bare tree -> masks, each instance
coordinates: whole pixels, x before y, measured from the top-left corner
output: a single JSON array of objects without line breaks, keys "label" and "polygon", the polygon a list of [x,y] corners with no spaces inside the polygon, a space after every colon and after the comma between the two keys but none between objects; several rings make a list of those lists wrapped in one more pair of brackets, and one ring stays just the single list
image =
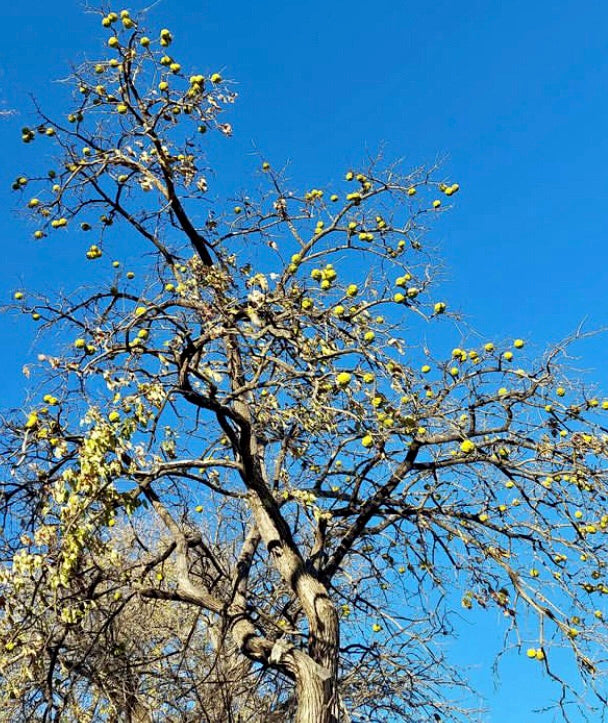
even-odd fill
[{"label": "bare tree", "polygon": [[[75,103],[65,122],[40,110],[37,125],[21,132],[25,144],[51,142],[59,155],[49,176],[15,178],[14,186],[36,221],[37,240],[73,232],[94,240],[83,253],[101,266],[122,237],[142,251],[136,271],[114,260],[93,288],[75,289],[50,299],[18,291],[13,307],[41,326],[40,354],[30,373],[45,387],[29,409],[5,414],[3,438],[0,699],[10,721],[280,721],[313,722],[471,719],[457,692],[467,684],[445,654],[444,637],[452,634],[457,608],[496,607],[504,613],[506,639],[556,681],[561,707],[587,687],[604,703],[597,681],[605,657],[606,627],[601,606],[606,587],[606,403],[563,379],[558,365],[561,347],[535,362],[526,357],[524,341],[459,348],[434,356],[422,341],[429,324],[451,323],[447,303],[435,297],[436,261],[426,249],[425,227],[459,188],[437,180],[437,168],[406,172],[377,160],[361,171],[349,170],[335,189],[290,190],[281,172],[261,164],[262,191],[225,203],[209,197],[202,147],[209,134],[231,135],[223,113],[236,96],[220,74],[186,76],[174,56],[170,30],[151,37],[125,12],[101,16],[108,39],[108,57],[74,71]],[[552,650],[568,647],[582,675],[580,687],[553,665]],[[527,611],[537,616],[539,632],[533,641],[520,640],[520,617]]]}]

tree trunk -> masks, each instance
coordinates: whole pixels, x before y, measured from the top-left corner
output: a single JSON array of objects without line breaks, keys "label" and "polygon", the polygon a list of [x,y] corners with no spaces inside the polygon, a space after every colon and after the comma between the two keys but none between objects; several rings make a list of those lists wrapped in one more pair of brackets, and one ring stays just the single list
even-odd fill
[{"label": "tree trunk", "polygon": [[327,678],[320,674],[320,667],[308,655],[298,662],[298,669],[296,687],[297,706],[295,719],[294,723],[338,723],[337,692],[337,681],[334,676]]}]

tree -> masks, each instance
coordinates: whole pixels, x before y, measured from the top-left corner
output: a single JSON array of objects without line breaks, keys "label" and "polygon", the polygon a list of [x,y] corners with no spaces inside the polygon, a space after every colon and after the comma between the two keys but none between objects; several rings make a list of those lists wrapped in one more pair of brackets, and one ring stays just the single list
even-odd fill
[{"label": "tree", "polygon": [[[456,588],[459,607],[495,607],[503,612],[509,640],[556,681],[562,708],[577,691],[559,670],[559,647],[569,649],[585,684],[604,702],[597,681],[607,640],[601,600],[606,593],[606,441],[603,402],[561,376],[559,347],[535,362],[525,358],[524,341],[453,350],[435,357],[422,341],[429,324],[450,323],[447,303],[434,297],[435,259],[425,249],[425,226],[460,187],[438,180],[439,169],[402,170],[376,161],[363,170],[349,170],[337,189],[290,191],[282,173],[262,162],[263,192],[227,203],[206,200],[207,181],[201,171],[205,133],[231,134],[222,114],[236,97],[220,74],[185,76],[174,57],[169,29],[150,39],[129,12],[103,14],[109,58],[74,71],[75,100],[65,122],[38,110],[37,125],[22,129],[24,143],[52,141],[60,156],[49,176],[17,177],[14,186],[36,221],[36,240],[76,231],[95,238],[85,256],[100,265],[126,233],[143,255],[136,274],[115,261],[94,286],[48,299],[17,291],[13,308],[32,317],[48,335],[35,373],[45,388],[30,408],[5,414],[4,429],[1,650],[2,706],[14,720],[107,721],[382,721],[468,718],[456,692],[466,683],[444,654],[442,640],[452,632]],[[520,620],[527,610],[538,618],[538,636],[532,643],[519,640]]]}]

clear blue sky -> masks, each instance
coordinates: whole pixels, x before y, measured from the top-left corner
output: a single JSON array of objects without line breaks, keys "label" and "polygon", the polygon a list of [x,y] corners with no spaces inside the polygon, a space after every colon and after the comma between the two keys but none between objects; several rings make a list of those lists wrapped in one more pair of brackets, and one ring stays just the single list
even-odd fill
[{"label": "clear blue sky", "polygon": [[[151,26],[172,28],[181,65],[203,73],[217,71],[237,82],[240,99],[231,116],[235,134],[212,159],[221,166],[214,190],[228,191],[255,188],[256,148],[277,167],[288,162],[293,185],[323,187],[383,147],[387,158],[404,157],[412,166],[445,158],[445,176],[461,183],[454,210],[442,217],[431,236],[445,259],[445,294],[451,306],[460,308],[473,328],[493,339],[524,337],[538,353],[573,331],[584,320],[588,329],[608,325],[607,175],[608,163],[608,5],[604,2],[493,0],[406,2],[401,0],[263,1],[160,0],[148,13]],[[0,110],[17,110],[14,117],[0,117],[1,158],[0,177],[2,259],[0,299],[9,300],[15,288],[74,286],[90,272],[80,254],[73,260],[54,238],[36,245],[26,224],[13,210],[17,199],[9,192],[12,179],[30,165],[41,144],[22,145],[18,129],[31,120],[28,94],[33,92],[45,108],[68,110],[65,87],[54,82],[66,76],[70,62],[102,54],[103,37],[97,16],[86,15],[77,0],[30,0],[26,3],[4,2],[0,66]],[[483,666],[477,675],[491,709],[484,722],[528,721],[546,690],[538,668],[515,655],[504,660],[502,687],[493,693],[488,666],[501,641],[492,612],[465,630],[465,639],[455,648],[462,663]],[[0,383],[4,406],[21,404],[21,366],[31,357],[32,321],[0,318],[3,368]],[[579,363],[604,392],[608,391],[604,335],[578,345]],[[154,2],[136,0],[127,6],[133,13]],[[554,720],[547,713],[537,720]]]}]

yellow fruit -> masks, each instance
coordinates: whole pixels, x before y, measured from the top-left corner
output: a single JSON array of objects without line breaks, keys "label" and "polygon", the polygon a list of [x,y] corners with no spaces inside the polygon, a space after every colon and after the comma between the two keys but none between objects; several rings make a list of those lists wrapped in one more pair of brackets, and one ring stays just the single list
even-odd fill
[{"label": "yellow fruit", "polygon": [[414,196],[417,192],[416,188],[412,187],[410,187],[407,192],[408,196]]},{"label": "yellow fruit", "polygon": [[215,73],[211,75],[210,79],[212,83],[217,84],[221,83],[223,79],[221,75],[219,73]]},{"label": "yellow fruit", "polygon": [[132,280],[134,277],[135,279],[135,273],[131,271],[129,271],[128,273],[127,271],[126,278],[130,280]]},{"label": "yellow fruit", "polygon": [[404,302],[406,298],[404,294],[400,293],[397,293],[393,296],[393,300],[397,303],[402,303]]},{"label": "yellow fruit", "polygon": [[350,297],[353,297],[357,295],[358,291],[358,287],[354,284],[350,284],[346,289],[346,295]]},{"label": "yellow fruit", "polygon": [[432,204],[435,209],[439,208],[441,205],[441,201],[437,199],[438,200],[434,200]]},{"label": "yellow fruit", "polygon": [[428,365],[423,365],[421,368],[421,372],[427,374],[425,373],[429,373],[431,371],[431,367]]},{"label": "yellow fruit", "polygon": [[268,162],[263,162],[262,167],[262,168],[264,171],[268,171],[270,168],[270,163]]},{"label": "yellow fruit", "polygon": [[556,390],[556,392],[557,396],[561,397],[565,396],[565,389],[562,387],[558,387]]},{"label": "yellow fruit", "polygon": [[538,651],[534,648],[529,648],[527,651],[527,657],[531,659],[532,659],[536,658],[537,652]]},{"label": "yellow fruit", "polygon": [[121,103],[116,105],[116,111],[120,114],[126,114],[128,110],[128,106],[125,104]]},{"label": "yellow fruit", "polygon": [[371,435],[367,434],[361,440],[362,447],[369,448],[373,446],[373,438]]},{"label": "yellow fruit", "polygon": [[84,339],[80,338],[74,341],[74,347],[78,349],[82,349],[86,347],[86,342]]},{"label": "yellow fruit", "polygon": [[136,308],[134,313],[137,317],[141,316],[145,314],[147,310],[147,308],[142,306],[140,306]]},{"label": "yellow fruit", "polygon": [[25,428],[28,429],[35,427],[38,422],[38,414],[35,412],[31,412],[33,413],[30,413],[25,424]]},{"label": "yellow fruit", "polygon": [[112,48],[119,46],[119,41],[117,37],[113,35],[108,41],[108,46]]},{"label": "yellow fruit", "polygon": [[468,454],[474,451],[475,449],[475,444],[470,440],[466,439],[461,443],[460,448],[463,453]]},{"label": "yellow fruit", "polygon": [[509,351],[508,351],[503,354],[503,358],[507,361],[511,361],[513,358],[513,353]]},{"label": "yellow fruit", "polygon": [[119,412],[115,411],[110,412],[108,416],[108,420],[111,422],[116,422],[120,420],[120,416]]},{"label": "yellow fruit", "polygon": [[313,302],[310,298],[306,298],[302,300],[301,304],[301,308],[304,310],[309,310],[313,308]]},{"label": "yellow fruit", "polygon": [[434,313],[437,314],[441,314],[445,312],[446,308],[446,304],[443,302],[436,302],[434,306]]},{"label": "yellow fruit", "polygon": [[161,81],[158,85],[159,90],[164,91],[166,91],[169,87],[169,83],[166,81]]},{"label": "yellow fruit", "polygon": [[24,294],[21,292],[15,292],[14,297],[12,297],[16,300],[21,300],[24,298]]},{"label": "yellow fruit", "polygon": [[140,44],[141,46],[146,48],[149,47],[150,43],[151,42],[149,37],[145,36],[140,39]]},{"label": "yellow fruit", "polygon": [[202,505],[198,505],[195,507],[195,511],[198,513],[201,513],[203,510],[204,509]]},{"label": "yellow fruit", "polygon": [[378,632],[382,630],[382,626],[380,624],[376,623],[375,622],[372,626],[372,629],[374,632]]},{"label": "yellow fruit", "polygon": [[485,351],[489,353],[493,352],[495,348],[493,343],[489,342],[490,343],[486,343],[484,347]]},{"label": "yellow fruit", "polygon": [[375,333],[374,332],[370,330],[364,334],[364,340],[366,343],[370,343],[374,341],[375,337]]},{"label": "yellow fruit", "polygon": [[515,339],[513,343],[513,346],[518,349],[523,348],[525,343],[522,339]]},{"label": "yellow fruit", "polygon": [[353,180],[354,176],[354,174],[352,171],[348,171],[345,175],[345,179],[346,181],[350,181]]},{"label": "yellow fruit", "polygon": [[336,377],[336,383],[341,387],[347,387],[350,382],[352,378],[351,374],[347,372],[340,372]]},{"label": "yellow fruit", "polygon": [[176,73],[180,72],[181,68],[180,64],[176,62],[172,62],[169,67],[172,73]]}]

